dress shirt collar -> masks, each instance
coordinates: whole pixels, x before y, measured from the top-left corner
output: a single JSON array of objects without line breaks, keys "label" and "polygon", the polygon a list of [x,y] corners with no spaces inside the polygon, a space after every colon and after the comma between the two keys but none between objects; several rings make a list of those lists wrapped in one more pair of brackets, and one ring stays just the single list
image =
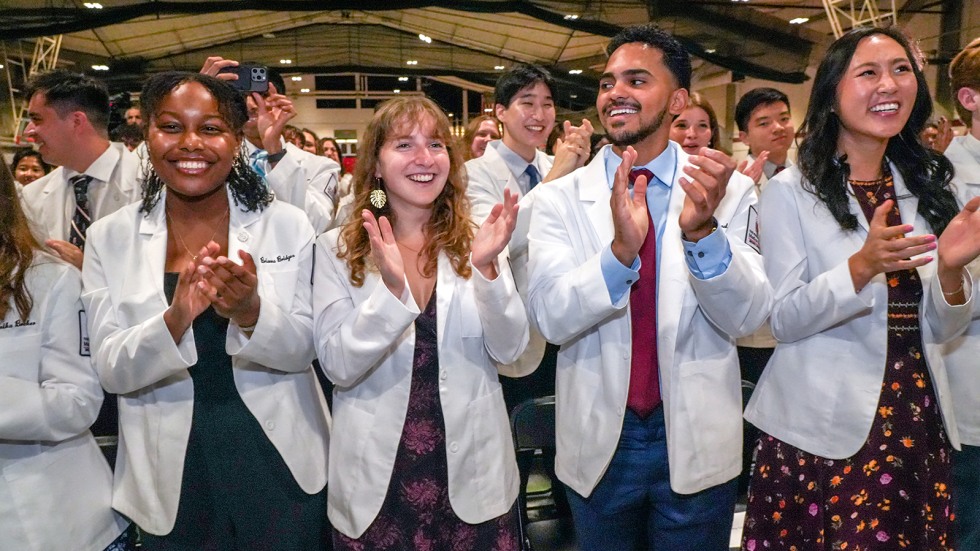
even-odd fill
[{"label": "dress shirt collar", "polygon": [[[655,181],[666,188],[672,187],[677,167],[677,159],[680,146],[674,142],[668,140],[668,145],[662,153],[645,165],[633,167],[635,168],[645,168],[651,171],[655,176]],[[608,146],[603,149],[607,178],[607,184],[612,188],[615,173],[622,161],[621,157],[616,154],[612,146]],[[665,176],[669,179],[664,180]]]},{"label": "dress shirt collar", "polygon": [[502,140],[496,140],[489,142],[487,147],[493,148],[501,158],[502,158],[515,179],[522,180],[526,184],[527,177],[525,173],[527,166],[534,165],[542,179],[544,178],[547,173],[539,163],[540,156],[536,151],[534,160],[530,163],[525,160],[519,155],[504,144]]},{"label": "dress shirt collar", "polygon": [[120,159],[121,155],[120,147],[125,146],[110,143],[109,147],[83,172],[78,172],[64,166],[64,172],[66,181],[75,176],[80,174],[84,174],[90,176],[95,180],[103,182],[109,182],[113,172]]},{"label": "dress shirt collar", "polygon": [[969,154],[980,162],[980,141],[970,133],[968,133],[959,139],[963,147]]}]

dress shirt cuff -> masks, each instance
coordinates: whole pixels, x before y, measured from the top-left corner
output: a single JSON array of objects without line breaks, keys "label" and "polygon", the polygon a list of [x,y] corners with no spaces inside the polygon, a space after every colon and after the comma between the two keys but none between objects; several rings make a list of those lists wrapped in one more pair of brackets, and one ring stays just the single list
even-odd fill
[{"label": "dress shirt cuff", "polygon": [[728,241],[722,229],[718,229],[695,243],[682,239],[687,264],[692,274],[699,279],[706,280],[722,274],[726,271],[732,260],[732,252]]},{"label": "dress shirt cuff", "polygon": [[638,255],[631,267],[626,267],[612,254],[611,243],[602,250],[600,257],[600,265],[604,280],[612,303],[618,307],[626,298],[631,287],[639,278],[639,271],[641,263]]}]

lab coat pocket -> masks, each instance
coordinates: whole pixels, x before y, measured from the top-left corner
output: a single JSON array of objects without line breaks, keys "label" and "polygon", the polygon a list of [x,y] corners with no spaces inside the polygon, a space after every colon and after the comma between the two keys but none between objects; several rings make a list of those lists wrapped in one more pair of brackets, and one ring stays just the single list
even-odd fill
[{"label": "lab coat pocket", "polygon": [[367,444],[372,438],[375,415],[350,403],[335,403],[333,410],[333,433],[343,436],[330,438],[329,484],[340,490],[344,503],[351,503],[355,497],[355,493],[364,483],[365,473],[372,468],[372,461],[366,461],[364,457]]},{"label": "lab coat pocket", "polygon": [[469,455],[462,460],[476,470],[472,474],[480,497],[479,501],[493,503],[504,500],[508,489],[507,467],[516,464],[513,442],[502,391],[499,387],[489,393],[472,401],[468,408],[468,417],[473,422],[472,445],[471,449],[466,449],[455,442],[447,442],[450,454],[461,453]]},{"label": "lab coat pocket", "polygon": [[34,331],[23,333],[11,327],[3,331],[13,331],[9,336],[1,334],[4,338],[0,339],[0,353],[4,357],[0,365],[0,375],[35,382],[39,381],[39,370],[42,334],[38,331]]},{"label": "lab coat pocket", "polygon": [[684,455],[682,460],[698,466],[698,470],[708,473],[721,471],[729,467],[729,457],[740,449],[742,438],[742,428],[740,378],[737,360],[733,349],[728,356],[722,358],[698,360],[683,363],[679,366],[677,382],[673,393],[671,409],[673,426],[685,428],[675,432]]}]

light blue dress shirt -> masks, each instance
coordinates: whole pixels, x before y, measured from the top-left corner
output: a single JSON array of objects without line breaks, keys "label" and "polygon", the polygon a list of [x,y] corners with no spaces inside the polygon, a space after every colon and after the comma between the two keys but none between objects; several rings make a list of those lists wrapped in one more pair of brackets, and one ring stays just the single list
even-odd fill
[{"label": "light blue dress shirt", "polygon": [[[657,260],[659,265],[663,231],[667,220],[667,213],[674,182],[679,170],[677,154],[679,146],[673,142],[669,142],[664,152],[646,165],[633,167],[649,169],[655,176],[654,181],[648,185],[646,195],[648,208],[655,227]],[[709,279],[725,272],[732,259],[731,249],[723,231],[716,231],[695,243],[684,240],[685,258],[692,273],[700,279]],[[633,283],[639,279],[640,260],[638,256],[630,267],[626,267],[612,254],[611,243],[602,251],[600,259],[602,271],[612,302],[617,305],[625,296]],[[615,153],[612,147],[605,147],[603,151],[608,186],[612,187],[616,171],[623,159]],[[669,181],[664,181],[662,177],[670,175]]]},{"label": "light blue dress shirt", "polygon": [[530,163],[525,160],[519,155],[504,144],[502,140],[495,140],[488,143],[487,148],[494,148],[503,160],[512,174],[525,195],[530,191],[530,179],[526,171],[528,165],[534,165],[542,181],[547,173],[537,162],[540,156],[536,154],[534,160]]}]

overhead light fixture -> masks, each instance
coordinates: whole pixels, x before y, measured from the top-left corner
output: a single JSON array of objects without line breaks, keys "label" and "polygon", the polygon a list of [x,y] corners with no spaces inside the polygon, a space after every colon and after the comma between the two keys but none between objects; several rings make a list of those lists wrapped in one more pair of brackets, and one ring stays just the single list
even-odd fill
[{"label": "overhead light fixture", "polygon": [[262,37],[268,39],[272,39],[276,38],[276,35],[274,33],[268,32],[262,34]]},{"label": "overhead light fixture", "polygon": [[298,76],[292,76],[291,79],[292,81],[297,82],[302,81],[303,78],[304,77],[296,75]]},{"label": "overhead light fixture", "polygon": [[99,3],[93,3],[87,2],[83,4],[85,8],[92,9],[103,9],[103,6]]},{"label": "overhead light fixture", "polygon": [[492,108],[486,108],[485,107],[484,112],[489,113],[493,112],[492,111]]},{"label": "overhead light fixture", "polygon": [[570,94],[570,98],[573,99],[577,99],[578,97],[578,95],[576,94]]},{"label": "overhead light fixture", "polygon": [[429,44],[433,43],[432,42],[432,38],[424,34],[420,33],[418,36],[420,40]]},{"label": "overhead light fixture", "polygon": [[302,93],[308,93],[310,92],[310,88],[303,88],[299,91]]},{"label": "overhead light fixture", "polygon": [[578,15],[574,14],[569,14],[564,16],[564,20],[576,20],[580,17]]},{"label": "overhead light fixture", "polygon": [[453,113],[448,113],[447,115],[449,118],[453,118],[454,116],[454,114]]},{"label": "overhead light fixture", "polygon": [[799,17],[789,20],[789,23],[792,24],[797,25],[805,23],[809,21],[809,17]]},{"label": "overhead light fixture", "polygon": [[279,60],[280,64],[288,65],[293,63],[291,59],[281,59]]},{"label": "overhead light fixture", "polygon": [[105,65],[91,65],[92,69],[98,71],[108,71],[109,67]]},{"label": "overhead light fixture", "polygon": [[403,77],[398,77],[398,80],[401,82],[407,82],[409,79],[409,77],[401,76]]},{"label": "overhead light fixture", "polygon": [[401,92],[401,90],[399,89],[393,89],[393,93],[396,94],[400,94]]},{"label": "overhead light fixture", "polygon": [[580,69],[573,69],[568,71],[569,74],[574,75],[582,74],[583,71]]},{"label": "overhead light fixture", "polygon": [[498,65],[494,66],[495,71],[496,70],[501,71],[505,69],[505,66],[503,65]]},{"label": "overhead light fixture", "polygon": [[714,48],[710,48],[705,50],[705,53],[709,54],[713,54],[716,53],[716,49]]},{"label": "overhead light fixture", "polygon": [[406,63],[407,65],[411,65],[413,66],[418,65],[418,60],[407,60]]}]

